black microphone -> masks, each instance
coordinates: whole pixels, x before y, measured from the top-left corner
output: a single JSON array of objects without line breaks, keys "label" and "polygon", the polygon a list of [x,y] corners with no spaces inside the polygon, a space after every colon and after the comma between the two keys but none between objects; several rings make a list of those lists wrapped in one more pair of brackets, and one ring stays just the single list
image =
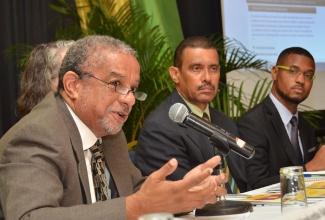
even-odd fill
[{"label": "black microphone", "polygon": [[[230,149],[244,158],[249,159],[254,155],[255,149],[244,141],[208,121],[203,119],[195,114],[189,112],[186,106],[180,103],[175,103],[177,104],[172,105],[169,111],[169,116],[172,121],[179,123],[183,123],[196,130],[208,137],[211,142],[214,143],[227,142]],[[229,149],[225,149],[222,151],[229,151]],[[225,147],[224,145],[220,147]]]}]

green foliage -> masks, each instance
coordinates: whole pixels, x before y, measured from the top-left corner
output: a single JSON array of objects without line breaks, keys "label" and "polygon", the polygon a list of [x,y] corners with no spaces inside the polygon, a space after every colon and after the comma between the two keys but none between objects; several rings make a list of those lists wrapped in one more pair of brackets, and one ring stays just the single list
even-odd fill
[{"label": "green foliage", "polygon": [[17,66],[20,70],[24,69],[25,66],[29,56],[34,47],[31,45],[22,43],[13,46],[9,48],[4,51],[4,55],[7,57],[12,57],[17,58]]}]

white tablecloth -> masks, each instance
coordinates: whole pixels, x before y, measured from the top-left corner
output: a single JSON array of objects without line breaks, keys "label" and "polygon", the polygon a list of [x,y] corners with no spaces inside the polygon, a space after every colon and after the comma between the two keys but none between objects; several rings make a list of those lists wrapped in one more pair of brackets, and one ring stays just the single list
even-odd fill
[{"label": "white tablecloth", "polygon": [[[304,219],[308,220],[313,219],[325,219],[325,199],[308,199],[308,208],[299,210],[292,215],[288,217],[281,214],[281,204],[263,205],[255,205],[253,208],[253,212],[235,215],[220,216],[202,217],[196,217],[193,212],[187,215],[176,218],[174,218],[179,220],[192,219],[205,219],[212,220],[210,219],[221,220],[241,220],[239,219],[256,220],[281,219],[285,220]],[[264,193],[268,193],[275,189],[279,189],[279,183],[272,185],[255,190],[243,193],[249,195],[255,195]],[[316,213],[319,214],[317,218],[311,216]],[[232,197],[228,200],[238,200]]]}]

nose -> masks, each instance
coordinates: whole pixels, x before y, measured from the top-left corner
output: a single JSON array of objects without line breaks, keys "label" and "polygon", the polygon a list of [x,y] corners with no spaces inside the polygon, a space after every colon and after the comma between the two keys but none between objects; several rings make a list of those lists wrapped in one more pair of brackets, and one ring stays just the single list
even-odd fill
[{"label": "nose", "polygon": [[211,77],[210,73],[208,69],[205,69],[203,75],[202,80],[203,78],[203,82],[204,81],[210,82],[211,81]]},{"label": "nose", "polygon": [[296,82],[298,82],[302,84],[304,83],[306,79],[305,80],[305,75],[301,70],[296,76]]},{"label": "nose", "polygon": [[136,100],[134,94],[130,91],[125,95],[120,95],[120,101],[125,104],[131,107],[134,105]]}]

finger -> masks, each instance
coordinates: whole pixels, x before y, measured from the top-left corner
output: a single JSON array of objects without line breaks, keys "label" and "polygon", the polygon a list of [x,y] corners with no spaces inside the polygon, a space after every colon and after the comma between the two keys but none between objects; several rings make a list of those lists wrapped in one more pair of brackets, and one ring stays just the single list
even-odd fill
[{"label": "finger", "polygon": [[197,186],[206,183],[204,182],[208,182],[208,185],[211,185],[207,179],[212,174],[213,170],[212,168],[208,168],[200,172],[198,172],[194,174],[189,176],[185,179],[182,180],[178,186],[179,187],[183,189],[190,189]]},{"label": "finger", "polygon": [[215,188],[215,183],[213,182],[208,182],[210,183],[209,186],[201,190],[193,192],[190,192],[191,196],[188,198],[187,202],[190,207],[192,207],[196,208],[201,207],[207,203],[207,202],[211,202],[211,203],[215,202],[215,199],[216,197],[213,192]]},{"label": "finger", "polygon": [[203,183],[197,186],[195,186],[189,189],[190,192],[193,192],[201,190],[209,186],[210,182],[209,184],[209,181],[203,181]]},{"label": "finger", "polygon": [[218,186],[216,186],[212,194],[212,195],[216,197],[217,196],[222,196],[226,195],[227,191],[228,190],[224,187]]},{"label": "finger", "polygon": [[158,170],[152,173],[151,176],[158,179],[163,180],[165,180],[167,176],[174,172],[176,170],[178,163],[176,159],[174,158],[173,158]]},{"label": "finger", "polygon": [[214,168],[219,164],[221,160],[220,156],[214,156],[204,163],[198,166],[201,166],[203,170],[204,169],[209,168]]},{"label": "finger", "polygon": [[214,181],[215,181],[217,185],[223,184],[229,181],[228,180],[227,174],[223,173],[222,173],[217,176],[212,176],[214,177]]}]

